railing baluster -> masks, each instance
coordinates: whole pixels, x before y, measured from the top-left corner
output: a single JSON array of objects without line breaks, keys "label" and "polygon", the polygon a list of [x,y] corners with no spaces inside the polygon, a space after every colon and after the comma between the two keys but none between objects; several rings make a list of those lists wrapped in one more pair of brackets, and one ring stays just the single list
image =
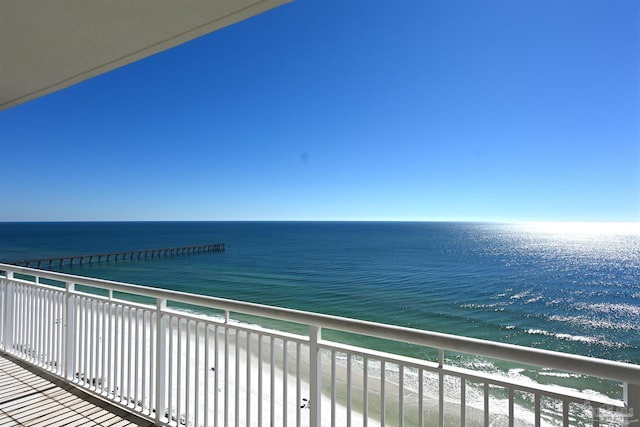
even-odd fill
[{"label": "railing baluster", "polygon": [[93,391],[97,393],[98,387],[99,350],[100,334],[100,322],[99,313],[100,301],[93,301],[91,314],[92,318],[91,330],[92,336],[91,344],[93,353],[93,356],[91,360],[90,386]]},{"label": "railing baluster", "polygon": [[[73,303],[73,307],[66,307],[72,311],[68,314],[67,325],[67,338],[66,349],[68,350],[65,355],[68,366],[68,379],[77,382],[78,378],[75,374],[77,373],[82,359],[79,351],[82,341],[82,301],[80,296],[71,296],[70,299]],[[69,328],[70,324],[75,326],[73,328]]]},{"label": "railing baluster", "polygon": [[515,396],[515,392],[514,388],[510,387],[509,390],[509,427],[514,427],[514,421],[515,415],[514,406]]},{"label": "railing baluster", "polygon": [[47,323],[46,346],[46,369],[54,373],[56,372],[55,366],[56,352],[55,344],[57,324],[56,320],[57,296],[57,292],[53,291],[49,291],[48,296],[47,309]]},{"label": "railing baluster", "polygon": [[303,409],[302,401],[301,380],[301,343],[297,341],[296,346],[296,405],[300,405],[300,407],[296,406],[296,426],[299,427],[301,426],[301,417],[302,413],[301,409]]},{"label": "railing baluster", "polygon": [[[43,316],[42,291],[34,286],[33,290],[33,294],[36,318],[34,324],[35,328],[33,332],[32,361],[37,365],[41,365],[41,355],[42,351],[41,342],[43,323]],[[36,284],[38,279],[36,276]]]},{"label": "railing baluster", "polygon": [[83,322],[84,333],[84,337],[82,345],[79,350],[85,349],[84,354],[84,363],[79,372],[81,373],[83,386],[87,387],[88,381],[89,370],[88,368],[89,364],[90,346],[89,336],[91,327],[89,323],[90,315],[90,311],[91,301],[87,298],[83,298],[84,321]]},{"label": "railing baluster", "polygon": [[483,387],[484,407],[484,423],[485,427],[489,427],[490,414],[489,413],[489,399],[490,395],[489,390],[489,383],[485,382]]},{"label": "railing baluster", "polygon": [[224,397],[224,423],[225,427],[228,427],[229,413],[229,395],[230,391],[229,382],[229,329],[228,322],[225,326],[224,335]]},{"label": "railing baluster", "polygon": [[240,424],[240,367],[240,362],[239,339],[239,333],[236,329],[235,336],[235,346],[234,350],[235,356],[235,403],[234,407],[235,411],[235,426],[238,427]]},{"label": "railing baluster", "polygon": [[157,367],[158,355],[162,352],[158,346],[158,328],[157,311],[148,311],[149,321],[149,339],[151,350],[148,355],[149,359],[148,360],[149,367],[148,372],[148,385],[147,394],[148,398],[147,402],[149,413],[149,415],[155,419],[155,415],[159,410],[157,407],[157,387],[156,389],[157,374],[160,370],[158,365]]},{"label": "railing baluster", "polygon": [[535,427],[540,427],[541,425],[541,398],[540,394],[536,393],[534,399],[534,417]]},{"label": "railing baluster", "polygon": [[0,349],[6,351],[5,343],[6,311],[6,296],[7,284],[0,280]]},{"label": "railing baluster", "polygon": [[25,300],[26,302],[23,317],[24,315],[26,327],[24,332],[23,347],[21,351],[22,355],[22,358],[28,361],[30,360],[30,351],[33,346],[32,340],[34,328],[33,324],[35,320],[33,314],[34,311],[33,302],[32,290],[30,286],[25,286],[24,290],[25,292]]},{"label": "railing baluster", "polygon": [[[33,332],[32,359],[35,365],[41,366],[41,360],[42,348],[41,343],[43,328],[43,307],[42,290],[35,287],[33,287],[33,292],[34,304],[37,316],[34,323],[35,328]],[[38,279],[36,276],[36,284]]]},{"label": "railing baluster", "polygon": [[99,302],[94,300],[91,304],[91,319],[90,332],[91,336],[90,341],[91,351],[90,360],[90,364],[89,385],[94,391],[97,390],[97,376],[98,354],[99,330],[99,320],[98,316],[99,306]]},{"label": "railing baluster", "polygon": [[569,410],[570,404],[569,406],[569,401],[565,400],[562,401],[563,412],[562,416],[563,420],[563,427],[569,427]]},{"label": "railing baluster", "polygon": [[43,345],[43,355],[44,353],[43,361],[45,369],[51,370],[52,341],[53,331],[52,309],[53,309],[52,301],[53,293],[45,288],[44,293],[44,316],[45,322],[44,322]]},{"label": "railing baluster", "polygon": [[183,371],[182,366],[182,319],[178,318],[177,322],[178,330],[178,340],[177,344],[178,348],[177,355],[177,368],[176,372],[177,378],[177,385],[176,408],[176,418],[179,426],[181,418],[182,398],[182,392],[181,388],[183,375],[182,372]]},{"label": "railing baluster", "polygon": [[275,425],[275,394],[276,390],[275,385],[275,360],[274,343],[274,337],[270,335],[269,337],[270,343],[270,349],[269,347],[270,355],[270,410],[270,418],[271,422],[270,425],[273,426]]},{"label": "railing baluster", "polygon": [[41,317],[39,329],[38,348],[38,364],[43,367],[46,367],[47,350],[45,345],[46,341],[47,323],[47,291],[44,289],[40,289],[38,293],[38,298],[40,301],[40,317]]},{"label": "railing baluster", "polygon": [[386,401],[385,397],[386,393],[386,364],[385,360],[380,360],[380,414],[381,424],[383,427],[386,423]]},{"label": "railing baluster", "polygon": [[404,365],[400,363],[399,368],[399,422],[399,426],[402,427],[404,426],[404,369]]},{"label": "railing baluster", "polygon": [[142,413],[151,406],[145,401],[145,396],[148,400],[150,397],[147,393],[148,376],[147,357],[151,354],[153,354],[152,351],[145,351],[145,349],[151,349],[151,340],[149,338],[149,344],[147,344],[149,336],[148,333],[148,327],[150,324],[151,318],[147,323],[147,310],[142,310],[142,340],[141,345],[142,379],[141,392],[140,399],[142,404],[141,409]]},{"label": "railing baluster", "polygon": [[127,351],[128,361],[126,365],[127,367],[127,377],[126,404],[128,406],[130,405],[132,397],[132,379],[135,374],[133,370],[135,353],[134,346],[134,328],[133,330],[135,309],[130,307],[128,311],[128,346]]},{"label": "railing baluster", "polygon": [[3,334],[3,349],[9,353],[13,353],[14,334],[18,325],[16,325],[14,316],[16,315],[18,307],[18,299],[16,295],[16,287],[13,281],[13,271],[6,271],[5,275],[7,282],[4,288],[4,308],[3,315],[4,313]]},{"label": "railing baluster", "polygon": [[37,304],[37,300],[34,295],[35,291],[31,285],[27,287],[29,295],[28,297],[29,301],[29,307],[27,313],[29,320],[29,326],[27,330],[28,333],[27,342],[28,345],[26,353],[26,359],[33,363],[35,358],[33,356],[36,345],[35,341],[36,341],[37,328],[38,316],[36,304]]},{"label": "railing baluster", "polygon": [[282,370],[283,376],[283,387],[282,391],[283,397],[282,396],[283,408],[282,406],[283,414],[283,425],[288,425],[288,370],[288,351],[287,353],[288,341],[284,338],[282,347],[283,351],[283,366]]},{"label": "railing baluster", "polygon": [[[29,317],[28,340],[27,360],[34,361],[34,354],[36,345],[37,323],[39,315],[40,314],[37,310],[37,299],[35,295],[35,291],[34,287],[30,286],[28,287],[29,297],[29,308],[28,312]],[[33,315],[35,312],[35,316]]]},{"label": "railing baluster", "polygon": [[47,303],[48,293],[45,289],[41,289],[39,293],[41,315],[40,330],[38,353],[39,353],[39,364],[45,368],[48,355],[47,354],[46,339],[48,328],[47,308]]},{"label": "railing baluster", "polygon": [[42,299],[42,312],[43,320],[42,324],[40,361],[43,368],[49,370],[50,367],[49,362],[50,353],[49,344],[51,335],[50,306],[50,300],[51,296],[49,290],[43,288],[41,297]]},{"label": "railing baluster", "polygon": [[351,425],[352,403],[352,354],[349,352],[347,355],[347,371],[346,375],[347,403],[347,425]]},{"label": "railing baluster", "polygon": [[460,378],[461,383],[460,392],[460,421],[461,425],[465,425],[466,419],[466,380],[465,376]]},{"label": "railing baluster", "polygon": [[263,386],[263,365],[262,342],[262,334],[258,334],[258,399],[257,397],[258,405],[258,427],[262,427],[262,422],[263,412],[262,408]]},{"label": "railing baluster", "polygon": [[209,393],[210,393],[209,386],[209,380],[212,368],[215,372],[215,367],[211,368],[209,347],[210,345],[210,331],[209,324],[205,324],[204,347],[204,360],[205,358],[204,367],[205,372],[204,383],[204,425],[209,427],[209,400],[210,402]]},{"label": "railing baluster", "polygon": [[64,319],[63,318],[64,326],[63,361],[63,367],[65,378],[72,382],[75,378],[74,375],[76,366],[79,362],[79,357],[77,353],[77,349],[80,341],[80,323],[81,323],[79,298],[66,292],[65,296]]},{"label": "railing baluster", "polygon": [[100,301],[95,301],[93,311],[92,309],[93,321],[92,326],[94,337],[92,344],[94,351],[91,385],[93,386],[93,390],[97,392],[98,388],[98,384],[99,376],[98,372],[100,364],[100,327],[101,329],[100,320]]},{"label": "railing baluster", "polygon": [[124,386],[124,364],[125,332],[124,318],[125,320],[124,306],[120,304],[115,307],[115,334],[114,339],[115,343],[114,350],[114,373],[115,383],[113,389],[114,394],[117,396],[117,401],[121,403]]},{"label": "railing baluster", "polygon": [[200,379],[202,374],[206,375],[206,368],[204,369],[201,368],[200,349],[200,329],[201,323],[196,321],[195,330],[195,349],[196,353],[195,358],[195,388],[194,411],[194,425],[198,427],[200,419],[199,413],[201,399],[200,396]]},{"label": "railing baluster", "polygon": [[[155,381],[151,388],[154,392],[155,418],[156,424],[159,424],[164,414],[166,386],[166,378],[170,373],[170,369],[167,369],[166,361],[167,341],[167,315],[163,312],[166,308],[166,299],[156,298],[156,304],[155,321],[156,321],[154,338],[155,348]],[[169,387],[169,394],[172,392]]]},{"label": "railing baluster", "polygon": [[135,363],[134,376],[134,380],[133,405],[136,410],[141,410],[138,409],[140,398],[139,389],[139,385],[141,378],[139,369],[140,367],[141,343],[140,334],[140,316],[141,312],[140,308],[135,310],[134,337],[134,347],[135,351],[134,358]]},{"label": "railing baluster", "polygon": [[118,362],[119,360],[120,372],[120,402],[122,403],[125,398],[125,369],[127,368],[125,364],[126,360],[124,354],[128,352],[125,350],[126,338],[126,330],[125,321],[127,317],[125,313],[125,306],[121,304],[120,317],[120,351],[117,357]]},{"label": "railing baluster", "polygon": [[214,375],[214,427],[218,427],[219,423],[219,392],[218,394],[219,386],[219,347],[218,332],[219,326],[216,324],[214,327],[214,368],[215,366]]},{"label": "railing baluster", "polygon": [[[174,332],[175,334],[174,325],[174,316],[168,315],[168,350],[168,392],[166,405],[167,417],[167,422],[170,423],[172,416],[172,410],[174,399],[173,385],[174,383],[173,379],[175,374],[174,363]],[[163,406],[159,406],[158,410],[162,410]],[[162,389],[158,388],[161,392]],[[164,303],[166,307],[166,301]]]},{"label": "railing baluster", "polygon": [[27,320],[27,327],[25,330],[25,338],[24,342],[26,346],[23,350],[23,357],[27,360],[31,360],[31,356],[33,347],[33,336],[35,328],[34,327],[35,319],[33,315],[34,311],[34,307],[33,288],[29,286],[25,286],[27,304],[25,310],[24,315]]},{"label": "railing baluster", "polygon": [[64,294],[61,292],[56,293],[55,316],[56,321],[55,336],[55,350],[56,372],[59,376],[64,377],[64,370],[62,365],[63,361],[62,355],[64,324],[64,318],[63,313],[65,305],[65,301]]},{"label": "railing baluster", "polygon": [[48,307],[48,322],[47,345],[47,368],[54,372],[56,371],[55,367],[56,351],[55,342],[56,338],[57,322],[56,318],[57,300],[58,292],[51,291],[49,292]]},{"label": "railing baluster", "polygon": [[363,426],[366,427],[368,426],[368,417],[369,419],[368,410],[368,357],[364,356],[363,359]]},{"label": "railing baluster", "polygon": [[112,393],[110,389],[114,383],[114,377],[112,369],[113,347],[113,342],[115,334],[113,326],[115,315],[113,311],[113,303],[110,301],[105,304],[107,310],[106,319],[107,319],[106,326],[106,333],[105,338],[107,346],[106,347],[106,370],[105,374],[106,378],[106,395],[110,397]]},{"label": "railing baluster", "polygon": [[[418,378],[418,413],[418,427],[424,427],[424,370],[419,367]],[[461,424],[465,423],[463,419]]]},{"label": "railing baluster", "polygon": [[251,333],[247,331],[246,336],[246,384],[245,409],[246,413],[245,418],[245,425],[251,425],[251,400],[252,380],[251,345]]},{"label": "railing baluster", "polygon": [[27,345],[26,350],[26,354],[25,359],[32,361],[32,351],[34,347],[34,342],[35,324],[36,320],[33,315],[35,308],[35,299],[33,295],[33,289],[31,286],[27,286],[27,299],[28,303],[27,310],[25,310],[25,316],[28,320],[28,326],[26,330],[26,339],[25,341]]},{"label": "railing baluster", "polygon": [[21,286],[21,295],[22,299],[21,310],[21,316],[20,323],[22,326],[20,339],[18,344],[20,345],[19,351],[18,355],[26,360],[25,351],[28,346],[29,331],[31,318],[28,315],[29,311],[29,307],[30,301],[28,292],[28,288],[25,286]]},{"label": "railing baluster", "polygon": [[106,328],[107,321],[108,319],[106,315],[107,303],[102,302],[101,306],[102,308],[99,313],[100,315],[100,319],[101,329],[102,333],[100,343],[100,367],[99,371],[100,385],[100,394],[103,394],[104,390],[104,384],[106,380],[105,372],[106,352],[107,331]]},{"label": "railing baluster", "polygon": [[[33,333],[34,342],[32,350],[32,355],[34,364],[41,366],[41,359],[42,349],[41,342],[43,323],[43,308],[42,291],[34,286],[33,290],[34,304],[36,311],[37,317],[34,323],[35,329]],[[36,276],[36,284],[38,279]]]},{"label": "railing baluster", "polygon": [[444,376],[443,372],[444,360],[444,349],[438,349],[438,379],[439,383],[438,388],[438,396],[439,426],[444,427]]},{"label": "railing baluster", "polygon": [[22,318],[25,319],[21,321],[25,326],[23,329],[23,336],[20,342],[21,346],[19,355],[24,359],[28,359],[28,350],[30,346],[30,331],[32,331],[32,317],[27,314],[33,312],[32,304],[32,300],[30,296],[30,291],[28,287],[24,285],[23,289],[24,295],[24,301],[22,313]]},{"label": "railing baluster", "polygon": [[191,358],[191,351],[192,341],[191,326],[193,322],[191,320],[187,320],[186,325],[186,347],[185,370],[186,383],[185,396],[185,425],[189,425],[189,420],[191,413],[191,386],[190,388],[191,380],[191,371],[192,367]]},{"label": "railing baluster", "polygon": [[16,346],[20,341],[20,335],[23,324],[20,320],[20,315],[22,308],[22,297],[19,284],[15,284],[11,281],[8,286],[7,311],[6,340],[5,347],[10,353],[15,354],[16,352]]},{"label": "railing baluster", "polygon": [[61,376],[64,376],[63,360],[62,353],[63,343],[64,323],[63,319],[64,319],[63,313],[65,301],[64,294],[61,292],[57,294],[57,301],[55,314],[56,318],[56,347],[55,351],[56,357],[56,373]]},{"label": "railing baluster", "polygon": [[13,336],[8,337],[12,339],[12,344],[9,349],[12,354],[18,354],[18,348],[24,343],[23,338],[23,330],[25,326],[25,322],[23,321],[22,314],[24,310],[24,297],[21,285],[16,285],[15,287],[16,309],[14,315],[13,323],[15,326],[15,331]]},{"label": "railing baluster", "polygon": [[[336,355],[335,350],[331,350],[330,354],[331,360],[331,420],[331,426],[334,427],[336,426]],[[384,425],[384,422],[381,424]]]}]

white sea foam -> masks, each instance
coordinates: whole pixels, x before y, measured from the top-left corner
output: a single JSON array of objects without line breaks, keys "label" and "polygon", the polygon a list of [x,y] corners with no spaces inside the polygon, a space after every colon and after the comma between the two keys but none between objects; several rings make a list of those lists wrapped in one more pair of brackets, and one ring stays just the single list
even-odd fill
[{"label": "white sea foam", "polygon": [[521,299],[530,295],[531,291],[530,290],[526,290],[522,292],[521,292],[510,297],[510,299],[515,300]]},{"label": "white sea foam", "polygon": [[617,315],[631,316],[640,317],[640,306],[624,303],[614,304],[616,303],[597,303],[593,304],[587,303],[578,303],[573,306],[579,310],[585,310]]},{"label": "white sea foam", "polygon": [[556,315],[552,316],[549,316],[549,320],[566,323],[590,327],[607,329],[632,330],[640,330],[640,324],[637,320],[623,321],[602,319],[598,319],[582,315],[578,316],[565,316]]},{"label": "white sea foam", "polygon": [[561,378],[578,378],[582,377],[580,375],[564,372],[560,372],[545,370],[539,371],[539,375],[543,376],[547,376]]},{"label": "white sea foam", "polygon": [[587,344],[598,344],[613,348],[626,348],[630,347],[627,344],[609,341],[599,336],[591,336],[575,335],[564,333],[556,333],[541,329],[527,329],[525,332],[532,335],[539,335],[552,337],[563,340],[570,341],[581,342]]}]

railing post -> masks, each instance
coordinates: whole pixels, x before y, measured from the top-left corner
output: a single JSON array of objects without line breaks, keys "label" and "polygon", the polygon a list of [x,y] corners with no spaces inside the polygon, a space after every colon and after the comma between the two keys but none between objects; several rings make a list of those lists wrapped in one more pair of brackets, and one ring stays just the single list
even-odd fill
[{"label": "railing post", "polygon": [[13,281],[13,271],[6,271],[6,277],[5,296],[4,301],[5,305],[4,310],[4,329],[3,333],[4,339],[4,351],[10,352],[13,347],[14,311],[14,295],[15,289]]},{"label": "railing post", "polygon": [[[166,383],[165,373],[166,361],[167,331],[167,321],[165,312],[167,305],[167,299],[156,298],[156,356],[156,375],[155,386],[156,384],[155,396],[156,400],[155,405],[155,423],[160,426],[161,420],[164,414]],[[169,412],[168,416],[170,421],[171,414]]]},{"label": "railing post", "polygon": [[311,324],[309,333],[310,341],[310,361],[309,365],[310,369],[310,394],[309,398],[310,406],[310,427],[321,427],[321,395],[322,391],[321,384],[321,368],[322,364],[321,355],[321,350],[319,344],[321,337],[322,331],[320,327]]},{"label": "railing post", "polygon": [[76,328],[75,309],[75,297],[72,293],[75,288],[74,282],[66,282],[65,301],[65,340],[64,365],[65,369],[64,373],[66,380],[73,381],[74,377],[73,368],[74,370],[75,354],[75,332]]},{"label": "railing post", "polygon": [[623,389],[623,399],[625,403],[626,409],[624,426],[636,426],[640,425],[640,385],[627,383],[625,381]]}]

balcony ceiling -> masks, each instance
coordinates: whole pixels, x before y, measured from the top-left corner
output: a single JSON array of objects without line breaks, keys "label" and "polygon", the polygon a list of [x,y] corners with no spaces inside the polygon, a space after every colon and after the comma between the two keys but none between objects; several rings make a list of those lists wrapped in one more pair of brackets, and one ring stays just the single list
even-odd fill
[{"label": "balcony ceiling", "polygon": [[0,110],[8,108],[53,92],[175,46],[253,16],[292,0],[56,0],[0,0]]}]

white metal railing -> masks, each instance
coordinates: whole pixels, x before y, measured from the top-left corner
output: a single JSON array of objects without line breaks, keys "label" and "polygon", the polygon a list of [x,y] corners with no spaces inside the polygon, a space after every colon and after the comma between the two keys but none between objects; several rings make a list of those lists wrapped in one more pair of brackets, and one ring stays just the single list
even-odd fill
[{"label": "white metal railing", "polygon": [[[640,425],[640,366],[636,365],[300,311],[286,309],[0,264],[0,349],[160,425],[227,426],[357,426],[532,425]],[[592,393],[454,366],[445,355],[462,353],[581,374],[619,383],[624,390],[619,399]],[[438,358],[432,361],[340,343],[323,338],[323,329],[404,343],[437,350]],[[295,323],[293,329],[274,326],[274,321]],[[178,303],[191,310],[173,308]]]}]

